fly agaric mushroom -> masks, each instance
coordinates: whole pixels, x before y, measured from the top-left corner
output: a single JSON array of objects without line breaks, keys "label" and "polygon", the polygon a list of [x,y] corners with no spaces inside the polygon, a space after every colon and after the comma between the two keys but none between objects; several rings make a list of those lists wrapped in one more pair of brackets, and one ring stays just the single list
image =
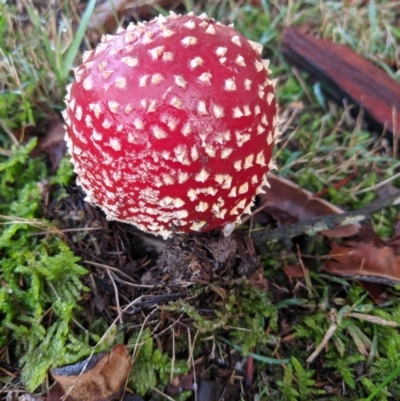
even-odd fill
[{"label": "fly agaric mushroom", "polygon": [[89,202],[100,207],[110,219],[133,224],[143,231],[168,237],[173,232],[201,232],[223,227],[225,234],[229,234],[242,215],[250,212],[255,195],[264,192],[267,171],[274,167],[272,160],[272,150],[279,134],[277,112],[274,97],[275,80],[270,79],[269,61],[261,59],[262,46],[245,38],[232,28],[210,19],[204,14],[198,17],[191,14],[183,16],[171,13],[168,17],[160,16],[147,23],[130,24],[126,30],[120,29],[116,35],[105,35],[96,49],[84,53],[82,65],[75,70],[75,81],[68,88],[64,116],[67,126],[66,138],[79,183],[86,193]]}]

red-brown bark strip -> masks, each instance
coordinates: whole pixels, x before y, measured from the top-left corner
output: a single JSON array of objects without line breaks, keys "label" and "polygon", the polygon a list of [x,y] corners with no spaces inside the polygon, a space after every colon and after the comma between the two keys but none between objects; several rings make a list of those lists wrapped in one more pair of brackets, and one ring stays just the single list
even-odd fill
[{"label": "red-brown bark strip", "polygon": [[319,39],[304,34],[296,28],[288,28],[285,33],[282,40],[283,52],[289,62],[312,73],[318,79],[328,84],[329,88],[338,94],[347,97],[359,105],[378,123],[396,135],[400,137],[400,83],[391,78],[388,74],[346,46],[337,44],[327,39]]}]

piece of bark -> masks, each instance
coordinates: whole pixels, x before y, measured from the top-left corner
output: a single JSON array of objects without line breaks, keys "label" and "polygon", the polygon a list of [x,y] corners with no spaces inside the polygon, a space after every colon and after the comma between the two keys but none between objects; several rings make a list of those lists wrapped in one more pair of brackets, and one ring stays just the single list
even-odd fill
[{"label": "piece of bark", "polygon": [[373,120],[400,138],[400,83],[393,79],[382,70],[356,53],[347,46],[336,44],[326,39],[319,39],[304,34],[296,28],[287,28],[282,40],[282,49],[285,56],[290,63],[308,71],[318,79],[328,84],[328,90],[333,91],[334,95],[348,98],[362,107]]}]

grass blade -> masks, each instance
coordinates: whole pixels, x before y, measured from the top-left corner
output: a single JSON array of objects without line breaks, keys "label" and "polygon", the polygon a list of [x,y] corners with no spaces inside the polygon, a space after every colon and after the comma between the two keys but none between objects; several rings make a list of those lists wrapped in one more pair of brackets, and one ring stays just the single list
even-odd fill
[{"label": "grass blade", "polygon": [[81,22],[77,31],[75,37],[73,41],[67,49],[62,69],[62,78],[64,82],[67,80],[70,70],[74,61],[79,50],[80,45],[85,34],[88,24],[93,12],[97,0],[90,0],[84,13],[82,17]]},{"label": "grass blade", "polygon": [[32,7],[27,6],[26,9],[28,11],[30,19],[41,37],[42,38],[46,56],[49,63],[56,77],[58,84],[60,85],[62,78],[59,67],[54,54],[50,40],[47,33],[41,24],[40,17],[37,13],[36,9],[30,8]]},{"label": "grass blade", "polygon": [[[256,360],[269,364],[285,364],[289,363],[290,359],[279,359],[271,358],[256,354],[252,352],[248,352],[247,355],[252,357]],[[242,347],[239,346],[229,341],[224,338],[218,336],[217,338],[221,341],[241,352],[242,352]]]},{"label": "grass blade", "polygon": [[380,385],[376,387],[374,391],[370,394],[368,398],[365,399],[365,401],[372,401],[375,397],[376,395],[380,394],[380,393],[387,384],[388,384],[394,379],[398,376],[400,375],[400,364]]}]

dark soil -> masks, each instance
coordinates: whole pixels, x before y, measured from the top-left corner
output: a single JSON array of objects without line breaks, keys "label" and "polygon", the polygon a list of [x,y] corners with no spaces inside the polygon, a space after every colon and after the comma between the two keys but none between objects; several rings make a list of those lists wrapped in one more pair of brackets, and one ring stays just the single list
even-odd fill
[{"label": "dark soil", "polygon": [[[236,283],[246,278],[256,286],[267,289],[268,283],[262,276],[261,266],[251,238],[241,233],[225,238],[219,231],[200,235],[175,235],[166,241],[141,232],[131,225],[107,221],[101,210],[85,202],[83,193],[78,186],[70,186],[66,197],[59,202],[51,200],[45,208],[45,218],[54,221],[65,234],[64,238],[75,254],[81,257],[81,264],[90,270],[84,281],[91,291],[84,296],[88,323],[101,316],[110,324],[119,319],[123,321],[124,330],[128,336],[132,328],[141,326],[145,321],[149,312],[157,307],[156,319],[145,323],[157,330],[157,342],[162,349],[168,351],[171,347],[171,326],[175,331],[175,335],[186,334],[188,328],[196,332],[191,319],[181,314],[165,313],[162,306],[182,298],[193,305],[201,315],[212,320],[215,316],[215,309],[224,293]],[[241,380],[231,378],[236,367],[243,362],[239,352],[227,347],[227,359],[209,358],[213,353],[212,349],[204,348],[200,359],[196,361],[196,381],[198,388],[197,401],[238,400],[243,389]],[[171,383],[166,392],[172,396],[182,387],[182,383]],[[247,380],[249,395],[258,391],[250,376]],[[190,382],[189,388],[193,388],[193,374],[175,379]],[[192,295],[196,286],[196,296]]]}]

